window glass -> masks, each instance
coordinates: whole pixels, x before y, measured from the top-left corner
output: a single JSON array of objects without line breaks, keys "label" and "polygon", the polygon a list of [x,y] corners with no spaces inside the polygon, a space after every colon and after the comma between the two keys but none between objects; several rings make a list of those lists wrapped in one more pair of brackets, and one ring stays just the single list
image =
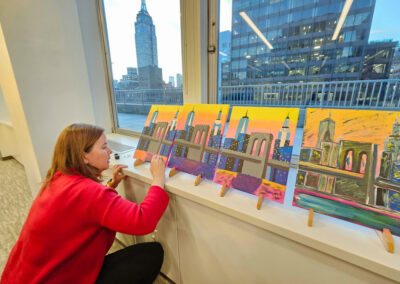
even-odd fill
[{"label": "window glass", "polygon": [[105,26],[108,39],[108,46],[110,53],[111,71],[113,83],[113,95],[118,128],[136,131],[142,131],[146,119],[152,104],[182,104],[183,94],[182,87],[182,68],[180,14],[180,0],[167,1],[157,0],[102,0],[104,11]]},{"label": "window glass", "polygon": [[[400,1],[396,0],[332,0],[259,0],[247,5],[245,0],[220,0],[219,31],[231,33],[233,51],[230,60],[232,64],[223,71],[233,74],[219,84],[219,102],[223,104],[221,93],[227,94],[237,86],[250,86],[262,92],[261,86],[276,83],[296,83],[387,79],[399,77],[399,52],[400,31],[395,27],[400,26],[399,12],[400,8]],[[346,3],[352,3],[345,18],[339,21]],[[249,104],[259,104],[255,101],[248,101]],[[339,96],[332,99],[340,100]]]}]

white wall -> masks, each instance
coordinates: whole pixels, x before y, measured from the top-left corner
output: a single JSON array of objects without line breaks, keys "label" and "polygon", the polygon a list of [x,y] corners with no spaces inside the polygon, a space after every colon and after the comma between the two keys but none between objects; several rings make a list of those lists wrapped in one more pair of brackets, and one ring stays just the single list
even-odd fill
[{"label": "white wall", "polygon": [[[21,103],[22,112],[12,112],[9,106],[10,115],[13,126],[17,120],[26,120],[26,129],[16,128],[16,136],[21,138],[28,139],[32,144],[34,155],[26,162],[37,164],[34,168],[27,169],[28,165],[24,163],[33,194],[37,192],[40,181],[44,178],[49,167],[55,142],[60,132],[68,125],[75,122],[82,122],[96,124],[105,128],[107,132],[111,131],[110,111],[108,107],[108,102],[104,64],[104,58],[98,22],[96,1],[46,0],[15,0],[0,2],[0,23],[2,27],[12,69],[7,71],[0,78],[0,84],[4,85],[10,72],[14,73],[18,92],[13,94],[18,97]],[[40,178],[34,178],[29,174],[33,171],[38,171]],[[10,89],[3,88],[5,97],[9,96]]]}]

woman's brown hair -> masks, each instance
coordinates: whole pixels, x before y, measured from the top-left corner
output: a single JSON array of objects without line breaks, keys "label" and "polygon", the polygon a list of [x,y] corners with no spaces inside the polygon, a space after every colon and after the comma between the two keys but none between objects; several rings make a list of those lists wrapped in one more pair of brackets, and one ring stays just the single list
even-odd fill
[{"label": "woman's brown hair", "polygon": [[100,181],[99,179],[101,172],[96,168],[84,162],[83,153],[85,152],[89,153],[96,141],[100,138],[104,131],[104,129],[93,125],[85,124],[71,124],[62,131],[55,146],[51,167],[48,171],[44,182],[40,191],[41,192],[47,187],[57,171],[67,174],[80,174],[95,181]]}]

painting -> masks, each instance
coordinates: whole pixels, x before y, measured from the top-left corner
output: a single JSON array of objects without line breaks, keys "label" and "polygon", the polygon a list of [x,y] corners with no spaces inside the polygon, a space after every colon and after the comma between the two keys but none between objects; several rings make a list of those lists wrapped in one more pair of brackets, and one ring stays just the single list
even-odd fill
[{"label": "painting", "polygon": [[314,109],[308,108],[306,115],[302,145],[300,153],[299,170],[297,175],[293,205],[309,209],[313,209],[317,212],[336,217],[369,227],[381,230],[385,228],[390,229],[393,234],[400,235],[400,129],[399,112],[387,111],[359,110],[324,109]]},{"label": "painting", "polygon": [[197,104],[185,104],[179,114],[176,136],[168,163],[168,166],[177,170],[185,172],[196,176],[201,175],[202,178],[213,180],[218,156],[221,143],[229,110],[229,105]]},{"label": "painting", "polygon": [[221,152],[215,182],[220,184],[256,195],[263,193],[263,197],[283,204],[286,187],[294,140],[299,112],[299,108],[279,108],[257,107],[233,107],[227,132]]},{"label": "painting", "polygon": [[167,161],[176,133],[178,122],[178,116],[183,106],[169,105],[153,105],[150,110],[139,140],[136,150],[133,157],[144,162],[149,162],[154,154],[161,155]]}]

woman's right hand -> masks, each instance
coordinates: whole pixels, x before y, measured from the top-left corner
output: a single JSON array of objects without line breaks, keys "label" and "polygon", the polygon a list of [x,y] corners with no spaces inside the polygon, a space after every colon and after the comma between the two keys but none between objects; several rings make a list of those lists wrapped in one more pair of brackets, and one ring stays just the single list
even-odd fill
[{"label": "woman's right hand", "polygon": [[158,155],[153,155],[152,160],[151,158],[150,170],[153,177],[153,180],[152,185],[161,187],[162,188],[164,187],[165,179],[165,163],[162,157]]}]

